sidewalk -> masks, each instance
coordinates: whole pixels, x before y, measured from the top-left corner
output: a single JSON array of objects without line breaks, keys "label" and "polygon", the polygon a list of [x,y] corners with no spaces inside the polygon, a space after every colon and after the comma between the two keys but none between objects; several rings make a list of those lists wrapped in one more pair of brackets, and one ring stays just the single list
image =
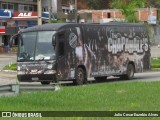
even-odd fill
[{"label": "sidewalk", "polygon": [[17,80],[17,73],[15,72],[8,72],[0,71],[0,85],[14,84],[16,84]]},{"label": "sidewalk", "polygon": [[157,47],[159,46],[152,46],[151,49],[151,57],[160,57],[160,48]]},{"label": "sidewalk", "polygon": [[4,72],[3,69],[6,65],[13,63],[16,63],[17,56],[16,53],[0,53],[0,85],[11,84],[15,84],[16,82],[17,77],[16,79],[16,77],[17,73],[15,72]]},{"label": "sidewalk", "polygon": [[16,63],[17,56],[16,53],[0,53],[0,70],[4,70],[2,69],[7,65],[12,63]]}]

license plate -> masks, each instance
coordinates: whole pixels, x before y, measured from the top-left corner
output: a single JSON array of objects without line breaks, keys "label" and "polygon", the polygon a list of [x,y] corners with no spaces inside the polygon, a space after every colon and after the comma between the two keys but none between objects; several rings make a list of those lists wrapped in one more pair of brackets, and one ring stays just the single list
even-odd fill
[{"label": "license plate", "polygon": [[32,80],[35,81],[39,80],[39,78],[37,77],[32,77]]}]

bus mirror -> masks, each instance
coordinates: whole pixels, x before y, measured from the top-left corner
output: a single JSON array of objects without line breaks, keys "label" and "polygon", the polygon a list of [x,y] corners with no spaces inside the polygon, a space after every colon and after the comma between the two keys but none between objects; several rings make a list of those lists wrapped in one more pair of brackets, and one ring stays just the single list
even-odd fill
[{"label": "bus mirror", "polygon": [[13,37],[11,37],[9,41],[9,43],[10,49],[12,47],[13,43]]},{"label": "bus mirror", "polygon": [[19,34],[16,34],[12,36],[11,37],[9,41],[9,46],[12,47],[13,46],[13,42],[17,37]]},{"label": "bus mirror", "polygon": [[19,41],[21,42],[21,46],[23,46],[23,41],[21,36],[19,36]]},{"label": "bus mirror", "polygon": [[52,38],[52,44],[55,49],[56,43],[56,39],[55,34]]}]

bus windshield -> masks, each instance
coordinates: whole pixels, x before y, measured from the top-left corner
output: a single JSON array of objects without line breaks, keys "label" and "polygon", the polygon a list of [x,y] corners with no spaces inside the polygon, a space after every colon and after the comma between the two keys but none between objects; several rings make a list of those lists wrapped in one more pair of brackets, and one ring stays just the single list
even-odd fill
[{"label": "bus windshield", "polygon": [[52,45],[52,39],[54,35],[57,32],[53,31],[40,31],[38,32],[30,32],[22,33],[20,37],[19,38],[19,48],[18,57],[18,61],[32,61],[37,60],[35,61],[47,60],[51,60],[55,59],[55,51],[53,46]]}]

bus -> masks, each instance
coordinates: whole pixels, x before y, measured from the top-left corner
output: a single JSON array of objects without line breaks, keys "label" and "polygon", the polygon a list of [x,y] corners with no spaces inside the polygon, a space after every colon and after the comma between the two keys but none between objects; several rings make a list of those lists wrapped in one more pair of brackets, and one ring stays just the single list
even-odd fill
[{"label": "bus", "polygon": [[50,82],[54,82],[63,80],[73,80],[73,83],[77,85],[81,85],[87,82],[88,78],[94,78],[98,81],[102,80],[106,80],[108,76],[117,76],[123,79],[127,79],[129,80],[134,78],[134,74],[145,71],[150,69],[150,45],[148,33],[147,28],[144,24],[136,23],[116,23],[112,23],[98,24],[86,24],[66,23],[62,23],[46,24],[27,28],[19,32],[18,34],[11,37],[11,46],[14,39],[18,39],[19,45],[17,55],[17,77],[20,82],[40,82],[43,84],[50,84]]}]

